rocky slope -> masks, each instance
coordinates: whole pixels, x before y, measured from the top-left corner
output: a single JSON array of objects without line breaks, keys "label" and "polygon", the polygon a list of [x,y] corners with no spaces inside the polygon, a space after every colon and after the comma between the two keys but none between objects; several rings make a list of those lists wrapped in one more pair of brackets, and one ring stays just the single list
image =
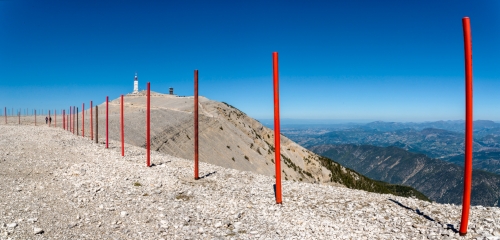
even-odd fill
[{"label": "rocky slope", "polygon": [[[427,155],[411,153],[403,149],[395,147],[379,147],[367,145],[360,145],[345,144],[341,145],[325,145],[312,147],[311,150],[317,153],[334,159],[343,165],[353,169],[371,178],[395,184],[401,184],[411,186],[420,191],[433,200],[443,203],[448,203],[461,204],[463,188],[463,167],[440,160],[427,157]],[[500,176],[479,170],[474,170],[472,176],[472,194],[471,203],[474,205],[497,206],[500,204]]]},{"label": "rocky slope", "polygon": [[[274,145],[274,135],[273,131],[239,110],[227,104],[200,97],[199,114],[199,152],[201,161],[228,168],[246,171],[250,171],[268,176],[274,176],[275,172]],[[392,193],[404,196],[414,196],[421,199],[427,198],[413,188],[398,186],[392,186],[372,180],[327,159],[323,158],[282,136],[281,141],[281,153],[282,179],[287,180],[334,185],[338,184],[352,188],[381,193]],[[151,149],[178,157],[192,159],[194,154],[193,113],[193,97],[182,97],[157,93],[152,93],[151,102]],[[135,95],[128,95],[124,96],[125,128],[125,142],[141,147],[145,147],[145,111],[146,101],[145,92]],[[109,120],[109,134],[111,139],[120,140],[119,121],[120,102],[118,98],[109,102],[110,115]],[[99,104],[99,140],[104,142],[105,130],[104,104]],[[90,135],[89,110],[85,114],[86,121],[85,134]]]},{"label": "rocky slope", "polygon": [[273,190],[274,179],[268,176],[202,163],[200,165],[202,179],[197,181],[192,180],[193,165],[191,161],[156,152],[152,153],[153,168],[145,168],[145,149],[127,145],[125,157],[120,157],[119,142],[111,141],[109,150],[101,143],[97,144],[87,138],[78,137],[58,128],[26,126],[0,126],[0,239],[498,239],[500,235],[500,209],[495,207],[472,207],[468,235],[462,238],[456,232],[459,226],[461,206],[440,204],[386,194],[378,194],[341,187],[289,181],[283,181],[284,204],[275,205]]}]

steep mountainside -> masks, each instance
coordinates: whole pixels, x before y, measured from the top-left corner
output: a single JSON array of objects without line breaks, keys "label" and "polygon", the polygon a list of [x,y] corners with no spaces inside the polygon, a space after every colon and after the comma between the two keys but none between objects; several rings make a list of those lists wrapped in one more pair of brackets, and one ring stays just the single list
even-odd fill
[{"label": "steep mountainside", "polygon": [[[354,127],[348,125],[342,126],[323,126],[315,125],[307,127],[303,126],[299,127],[295,126],[283,128],[283,133],[291,139],[299,144],[308,148],[319,145],[334,144],[348,144],[371,145],[382,147],[393,146],[399,147],[414,153],[422,153],[432,158],[436,158],[453,163],[462,164],[463,160],[464,140],[464,136],[463,132],[457,131],[458,127],[464,125],[464,121],[438,121],[440,122],[418,123],[408,123],[374,122]],[[482,120],[478,120],[474,122],[474,168],[483,170],[494,173],[500,173],[500,131],[499,124],[491,121]],[[446,129],[430,128],[422,128],[425,127],[441,127]]]},{"label": "steep mountainside", "polygon": [[[484,151],[480,152],[473,152],[473,169],[478,169],[490,172],[497,174],[500,174],[500,151],[494,151],[490,152],[488,151]],[[444,158],[442,160],[462,166],[464,165],[464,154],[455,156]]]},{"label": "steep mountainside", "polygon": [[[365,145],[357,145],[346,144],[342,145],[325,145],[312,147],[311,150],[316,153],[336,160],[343,165],[361,173],[370,178],[395,184],[401,184],[411,186],[423,193],[431,199],[441,203],[446,203],[461,204],[463,188],[463,167],[436,159],[432,159],[422,154],[411,153],[403,149],[395,147],[380,147]],[[475,205],[498,206],[500,199],[500,176],[498,175],[478,170],[473,171],[472,204]]]},{"label": "steep mountainside", "polygon": [[[238,170],[250,171],[270,176],[274,176],[274,142],[273,131],[232,106],[200,97],[199,133],[200,131],[199,147],[200,161]],[[319,156],[282,136],[281,141],[281,153],[282,179],[288,180],[327,184],[342,185],[353,188],[382,193],[392,193],[405,196],[415,196],[425,200],[425,196],[411,188],[400,186],[392,186],[369,179],[328,159]],[[193,159],[193,97],[182,97],[153,93],[151,101],[151,149],[182,158]],[[125,95],[125,141],[136,146],[145,146],[145,102],[146,98],[143,92],[137,95]],[[119,98],[110,102],[109,131],[111,139],[119,140]],[[105,119],[103,115],[104,104],[100,104],[99,109],[99,140],[104,141]],[[88,119],[85,130],[89,134]],[[86,117],[89,115],[87,110]]]}]

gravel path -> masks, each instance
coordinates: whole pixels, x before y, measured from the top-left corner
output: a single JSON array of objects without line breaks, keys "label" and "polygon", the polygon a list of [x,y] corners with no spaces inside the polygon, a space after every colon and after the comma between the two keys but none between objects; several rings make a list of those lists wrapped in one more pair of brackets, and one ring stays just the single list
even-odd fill
[{"label": "gravel path", "polygon": [[154,167],[145,168],[145,149],[126,145],[125,157],[121,157],[119,142],[111,142],[110,149],[106,149],[104,144],[95,144],[87,138],[77,137],[61,129],[42,126],[10,126],[0,125],[0,239],[476,239],[500,239],[500,208],[472,206],[468,236],[464,238],[458,236],[461,206],[423,202],[418,200],[378,194],[338,187],[287,181],[283,183],[284,204],[275,205],[273,190],[274,178],[200,163],[201,179],[197,181],[192,180],[193,172],[192,161],[153,152],[151,156]]}]

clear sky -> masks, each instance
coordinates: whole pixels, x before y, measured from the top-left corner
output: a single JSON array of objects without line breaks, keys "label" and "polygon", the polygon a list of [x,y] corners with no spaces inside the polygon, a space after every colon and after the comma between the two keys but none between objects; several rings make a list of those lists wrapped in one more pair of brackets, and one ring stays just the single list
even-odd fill
[{"label": "clear sky", "polygon": [[475,119],[500,120],[500,1],[493,0],[475,1],[437,1],[433,0],[411,1],[297,1],[134,1],[0,0],[0,106],[17,109],[60,109],[75,105],[104,102],[107,94],[112,100],[132,91],[134,74],[138,72],[140,90],[149,80],[153,91],[166,93],[173,86],[177,95],[193,95],[193,70],[198,68],[200,79],[200,94],[214,100],[227,102],[257,119],[273,118],[272,52],[279,52],[281,114],[282,118],[299,119],[414,121],[451,120],[464,119],[464,65],[462,17],[470,16],[473,42],[474,96]]}]

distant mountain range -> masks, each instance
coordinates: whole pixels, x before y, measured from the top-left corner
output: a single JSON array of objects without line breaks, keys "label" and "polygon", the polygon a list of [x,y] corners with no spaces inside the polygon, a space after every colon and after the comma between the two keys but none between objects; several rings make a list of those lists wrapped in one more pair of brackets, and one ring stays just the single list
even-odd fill
[{"label": "distant mountain range", "polygon": [[[395,146],[409,151],[415,153],[421,153],[433,158],[439,158],[446,161],[463,165],[464,141],[464,121],[444,121],[417,123],[408,123],[386,122],[377,121],[366,124],[359,124],[311,125],[298,127],[294,126],[283,127],[283,133],[291,139],[303,146],[307,148],[320,145],[331,144],[347,144],[370,145],[382,147]],[[484,120],[474,121],[474,168],[480,169],[494,173],[500,173],[500,124],[492,121]]]},{"label": "distant mountain range", "polygon": [[[437,159],[430,158],[423,154],[412,153],[400,148],[392,146],[386,147],[381,147],[366,145],[340,144],[342,145],[322,145],[311,147],[309,149],[320,155],[333,159],[343,165],[373,179],[390,183],[411,186],[428,196],[432,200],[442,203],[446,203],[461,204],[463,188],[463,167]],[[500,176],[498,175],[479,170],[473,170],[472,195],[471,203],[475,205],[498,206],[500,201]]]}]

